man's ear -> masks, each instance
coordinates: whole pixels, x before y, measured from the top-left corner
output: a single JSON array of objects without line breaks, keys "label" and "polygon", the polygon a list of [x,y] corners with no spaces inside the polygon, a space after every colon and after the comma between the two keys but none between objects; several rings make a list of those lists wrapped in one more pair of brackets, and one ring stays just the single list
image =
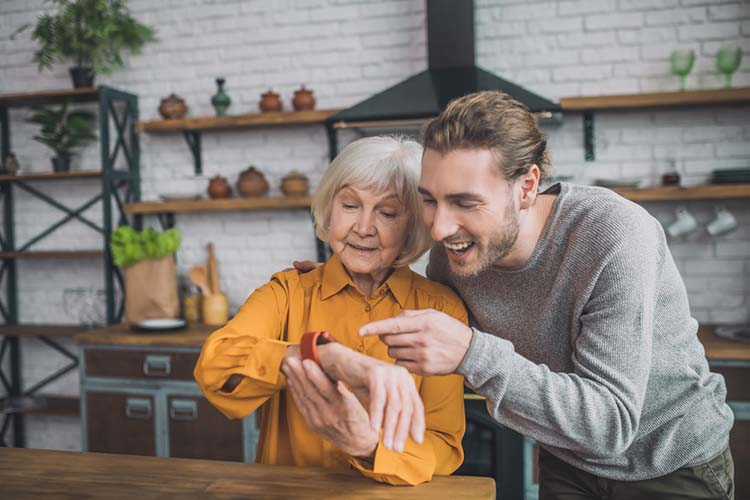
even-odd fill
[{"label": "man's ear", "polygon": [[520,209],[527,209],[532,206],[538,193],[540,177],[540,169],[536,164],[532,164],[526,173],[519,177],[516,181],[520,188]]}]

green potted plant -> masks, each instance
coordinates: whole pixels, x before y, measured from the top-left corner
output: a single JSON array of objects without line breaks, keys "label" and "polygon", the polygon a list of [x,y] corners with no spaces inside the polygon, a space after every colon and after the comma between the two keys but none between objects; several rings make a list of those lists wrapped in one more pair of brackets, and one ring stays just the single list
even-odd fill
[{"label": "green potted plant", "polygon": [[[31,38],[40,43],[33,60],[38,63],[40,71],[44,68],[51,68],[54,62],[74,61],[76,65],[69,69],[75,88],[93,86],[95,74],[108,74],[114,69],[124,66],[121,54],[125,50],[138,54],[145,44],[155,40],[154,30],[131,17],[124,0],[48,0],[57,5],[57,12],[39,16]],[[32,25],[28,24],[19,28],[16,33],[21,32]]]},{"label": "green potted plant", "polygon": [[70,100],[66,100],[60,109],[41,107],[33,107],[34,113],[28,121],[42,126],[39,134],[34,136],[34,139],[52,149],[56,155],[52,160],[53,168],[56,173],[70,170],[70,159],[75,150],[96,139],[93,129],[96,118],[95,114],[85,110],[69,110]]}]

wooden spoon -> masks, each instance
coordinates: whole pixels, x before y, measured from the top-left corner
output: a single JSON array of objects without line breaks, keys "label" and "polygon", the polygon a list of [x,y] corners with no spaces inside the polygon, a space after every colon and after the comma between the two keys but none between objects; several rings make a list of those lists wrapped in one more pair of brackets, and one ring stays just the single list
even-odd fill
[{"label": "wooden spoon", "polygon": [[197,265],[189,269],[188,274],[191,280],[195,285],[199,287],[203,295],[211,295],[211,289],[209,285],[208,277],[208,273],[207,269],[205,265]]},{"label": "wooden spoon", "polygon": [[214,252],[214,247],[213,243],[208,243],[207,249],[208,251],[208,278],[211,289],[213,293],[220,293],[220,288],[218,272],[218,264]]}]

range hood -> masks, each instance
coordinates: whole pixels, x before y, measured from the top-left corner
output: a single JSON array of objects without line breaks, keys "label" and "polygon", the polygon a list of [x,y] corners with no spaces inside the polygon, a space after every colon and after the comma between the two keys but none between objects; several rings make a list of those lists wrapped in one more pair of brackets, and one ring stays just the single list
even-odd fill
[{"label": "range hood", "polygon": [[526,105],[530,111],[548,117],[561,110],[559,105],[480,68],[475,65],[474,15],[473,0],[427,0],[427,21],[428,69],[328,118],[327,122],[338,128],[346,127],[347,123],[357,122],[362,123],[370,122],[424,120],[438,115],[452,99],[471,93],[484,90],[499,90],[507,93]]}]

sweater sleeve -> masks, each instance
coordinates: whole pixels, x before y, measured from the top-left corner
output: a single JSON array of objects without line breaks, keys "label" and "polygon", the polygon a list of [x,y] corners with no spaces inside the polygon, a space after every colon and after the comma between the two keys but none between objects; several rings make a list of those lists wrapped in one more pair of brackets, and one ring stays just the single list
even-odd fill
[{"label": "sweater sleeve", "polygon": [[[205,342],[194,371],[195,380],[209,401],[229,418],[241,418],[250,414],[276,392],[285,387],[287,381],[279,369],[289,342],[281,341],[289,303],[288,287],[282,273],[277,273],[270,282],[255,290],[241,307],[236,315],[223,327],[212,333]],[[243,379],[230,393],[221,390],[230,376],[236,374],[243,375]]]},{"label": "sweater sleeve", "polygon": [[571,450],[585,457],[596,459],[620,455],[630,446],[637,432],[650,372],[657,274],[660,268],[661,258],[654,243],[655,236],[643,228],[628,227],[629,234],[612,243],[609,249],[601,249],[604,256],[590,287],[591,292],[580,315],[580,335],[573,340],[572,362],[575,369],[570,373],[555,373],[543,364],[536,364],[516,353],[511,342],[475,329],[470,349],[457,371],[466,377],[467,385],[488,398],[488,410],[499,422],[544,444]]},{"label": "sweater sleeve", "polygon": [[[419,444],[408,438],[402,453],[385,449],[382,445],[382,441],[378,443],[373,466],[369,469],[353,457],[349,462],[364,475],[377,481],[395,485],[416,485],[432,479],[433,474],[448,475],[454,472],[461,464],[463,460],[462,440],[465,430],[465,422],[463,392],[463,377],[456,375],[424,377],[419,390],[425,409],[425,434],[423,442]],[[467,312],[458,297],[451,297],[444,307],[437,308],[467,324]]]}]

